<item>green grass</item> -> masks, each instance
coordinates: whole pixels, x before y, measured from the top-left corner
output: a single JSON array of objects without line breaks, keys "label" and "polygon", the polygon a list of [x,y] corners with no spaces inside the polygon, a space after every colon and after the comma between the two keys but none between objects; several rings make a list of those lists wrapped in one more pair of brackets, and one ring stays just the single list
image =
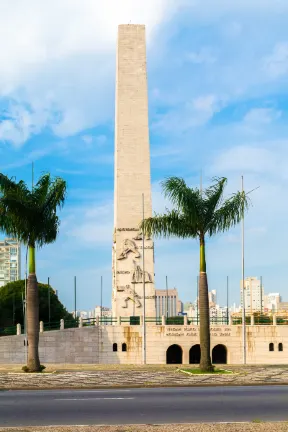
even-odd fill
[{"label": "green grass", "polygon": [[210,375],[219,374],[230,374],[234,372],[226,370],[220,369],[216,369],[215,367],[214,371],[210,372],[204,372],[199,369],[200,368],[190,368],[192,369],[188,368],[190,369],[178,369],[182,372],[194,374],[212,374]]}]

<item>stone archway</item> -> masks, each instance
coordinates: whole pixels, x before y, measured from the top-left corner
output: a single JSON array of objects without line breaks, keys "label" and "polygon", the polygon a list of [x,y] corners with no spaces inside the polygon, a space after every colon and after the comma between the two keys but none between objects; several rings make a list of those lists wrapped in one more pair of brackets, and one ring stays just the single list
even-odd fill
[{"label": "stone archway", "polygon": [[215,346],[212,351],[212,363],[215,364],[227,364],[227,349],[225,345],[219,344]]},{"label": "stone archway", "polygon": [[192,364],[200,364],[201,354],[201,349],[199,344],[196,344],[190,348],[189,355],[189,363]]},{"label": "stone archway", "polygon": [[166,352],[166,364],[182,364],[182,360],[183,354],[182,348],[178,345],[174,344],[169,347]]}]

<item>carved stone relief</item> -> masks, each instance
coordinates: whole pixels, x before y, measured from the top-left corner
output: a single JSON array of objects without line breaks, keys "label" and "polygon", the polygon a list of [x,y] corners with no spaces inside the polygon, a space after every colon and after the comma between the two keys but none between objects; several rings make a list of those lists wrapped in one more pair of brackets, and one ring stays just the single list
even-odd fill
[{"label": "carved stone relief", "polygon": [[[143,277],[144,273],[141,267],[134,261],[133,260],[134,268],[132,274],[131,282],[132,284],[143,283]],[[145,283],[152,283],[152,279],[151,274],[146,271],[145,272]]]},{"label": "carved stone relief", "polygon": [[[143,234],[141,230],[140,230],[136,236],[132,238],[135,240],[143,240]],[[152,238],[149,236],[145,236],[146,240],[150,240]]]},{"label": "carved stone relief", "polygon": [[129,239],[125,239],[123,242],[122,249],[122,251],[118,258],[118,260],[126,259],[129,253],[133,253],[135,254],[135,258],[139,258],[140,256],[140,252],[139,254],[138,248],[135,242]]},{"label": "carved stone relief", "polygon": [[125,297],[123,306],[121,307],[123,308],[127,308],[128,306],[128,302],[130,301],[135,302],[135,306],[138,308],[140,308],[142,305],[139,299],[140,298],[138,294],[130,288],[126,288],[125,291],[126,294],[127,292],[127,297]]}]

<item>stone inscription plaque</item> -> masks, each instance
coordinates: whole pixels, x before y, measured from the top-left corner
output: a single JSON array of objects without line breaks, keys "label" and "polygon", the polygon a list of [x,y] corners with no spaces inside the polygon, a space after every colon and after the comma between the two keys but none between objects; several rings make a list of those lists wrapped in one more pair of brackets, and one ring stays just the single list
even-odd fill
[{"label": "stone inscription plaque", "polygon": [[[198,337],[199,335],[199,329],[198,327],[182,326],[168,326],[170,327],[166,327],[166,329],[165,336],[170,337],[170,336],[185,337]],[[231,336],[231,328],[227,327],[212,327],[211,326],[210,331],[211,336],[218,337],[227,337]]]}]

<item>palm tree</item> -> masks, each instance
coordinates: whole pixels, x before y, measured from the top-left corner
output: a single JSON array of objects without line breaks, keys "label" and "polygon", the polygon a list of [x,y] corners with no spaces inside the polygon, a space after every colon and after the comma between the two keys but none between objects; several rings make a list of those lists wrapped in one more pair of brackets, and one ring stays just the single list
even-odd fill
[{"label": "palm tree", "polygon": [[227,179],[225,178],[215,178],[212,185],[204,191],[201,189],[188,187],[183,179],[176,177],[171,177],[163,182],[162,186],[165,197],[169,198],[172,203],[175,207],[172,211],[166,209],[166,213],[162,215],[156,215],[143,221],[140,226],[146,234],[165,237],[175,236],[181,238],[198,238],[200,246],[200,265],[199,288],[200,324],[200,338],[201,354],[200,369],[203,371],[213,371],[210,353],[210,323],[209,310],[208,283],[206,269],[205,246],[205,237],[211,237],[218,233],[226,231],[240,222],[249,206],[249,201],[245,192],[237,192],[224,202],[223,195]]},{"label": "palm tree", "polygon": [[36,372],[40,370],[39,349],[38,351],[39,339],[39,310],[38,287],[36,275],[35,254],[35,248],[54,242],[57,237],[60,222],[56,210],[64,205],[66,193],[66,182],[62,179],[57,177],[53,180],[49,174],[43,174],[31,192],[23,181],[17,182],[0,173],[0,229],[8,235],[16,238],[27,246],[29,253],[29,272],[27,288],[27,326],[28,348],[28,361],[27,366],[29,371]]}]

